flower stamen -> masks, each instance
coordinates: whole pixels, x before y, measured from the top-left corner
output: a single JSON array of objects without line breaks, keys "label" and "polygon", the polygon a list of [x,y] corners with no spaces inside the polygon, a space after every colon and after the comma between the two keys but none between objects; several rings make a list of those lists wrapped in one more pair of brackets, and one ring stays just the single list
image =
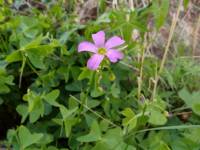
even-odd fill
[{"label": "flower stamen", "polygon": [[107,50],[104,48],[99,48],[98,51],[99,54],[104,55],[105,55]]}]

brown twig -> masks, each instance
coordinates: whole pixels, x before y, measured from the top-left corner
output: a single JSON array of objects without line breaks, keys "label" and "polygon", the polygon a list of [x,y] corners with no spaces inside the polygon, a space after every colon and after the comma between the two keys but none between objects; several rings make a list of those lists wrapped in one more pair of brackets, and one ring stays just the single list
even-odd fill
[{"label": "brown twig", "polygon": [[193,53],[192,51],[194,57],[194,55],[195,55],[197,43],[199,30],[200,28],[200,16],[199,16],[196,27],[194,31],[193,46],[192,44],[193,49]]},{"label": "brown twig", "polygon": [[181,8],[182,4],[182,1],[180,1],[176,14],[176,15],[173,16],[172,24],[171,24],[169,37],[168,38],[167,44],[165,48],[164,54],[162,58],[162,59],[158,73],[156,73],[154,82],[154,86],[152,96],[152,100],[155,100],[155,97],[157,88],[157,84],[159,80],[160,76],[160,75],[162,72],[164,68],[165,63],[167,58],[167,56],[169,49],[172,39],[172,38],[174,34],[175,28],[177,24]]}]

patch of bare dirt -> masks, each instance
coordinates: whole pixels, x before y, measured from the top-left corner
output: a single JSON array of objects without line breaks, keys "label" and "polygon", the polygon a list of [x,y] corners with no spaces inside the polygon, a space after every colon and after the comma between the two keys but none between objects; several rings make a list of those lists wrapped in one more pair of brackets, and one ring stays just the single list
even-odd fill
[{"label": "patch of bare dirt", "polygon": [[[186,52],[186,54],[196,56],[200,56],[200,0],[191,0],[188,5],[189,6],[185,9],[182,5],[179,18],[175,31],[172,43],[171,44],[170,50],[171,55],[175,55],[173,54],[177,52],[177,45],[182,43],[187,47]],[[155,43],[151,49],[156,56],[161,57],[165,46],[169,36],[171,21],[173,16],[176,12],[177,11],[178,1],[176,0],[171,0],[170,3],[169,17],[169,21],[166,25],[161,28]]]}]

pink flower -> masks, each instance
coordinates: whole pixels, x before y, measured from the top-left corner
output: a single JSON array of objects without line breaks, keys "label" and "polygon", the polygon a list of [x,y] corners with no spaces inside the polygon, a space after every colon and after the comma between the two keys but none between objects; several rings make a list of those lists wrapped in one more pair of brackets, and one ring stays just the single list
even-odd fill
[{"label": "pink flower", "polygon": [[125,41],[119,37],[118,36],[114,36],[105,41],[105,35],[104,31],[100,31],[95,34],[92,34],[92,38],[94,42],[94,44],[90,42],[86,41],[81,42],[78,47],[78,52],[82,52],[86,51],[94,53],[93,54],[87,63],[87,67],[92,70],[96,70],[99,66],[105,57],[107,57],[110,61],[114,63],[123,58],[123,53],[117,50],[116,47],[122,45]]}]

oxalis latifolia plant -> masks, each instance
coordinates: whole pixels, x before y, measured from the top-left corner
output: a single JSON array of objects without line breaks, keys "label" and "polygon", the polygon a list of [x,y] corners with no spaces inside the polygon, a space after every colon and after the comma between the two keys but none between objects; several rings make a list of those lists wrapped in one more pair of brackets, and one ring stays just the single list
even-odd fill
[{"label": "oxalis latifolia plant", "polygon": [[[125,43],[125,41],[121,38],[118,36],[114,36],[110,38],[106,41],[105,32],[103,31],[98,31],[97,33],[93,34],[92,33],[92,38],[94,42],[95,43],[93,43],[86,41],[81,42],[78,46],[78,52],[90,52],[93,54],[87,62],[87,68],[94,71],[97,70],[98,70],[97,76],[99,76],[103,75],[102,74],[101,72],[102,72],[104,68],[110,68],[109,65],[109,61],[113,63],[115,63],[119,60],[123,59],[124,55],[121,51],[117,50],[117,46],[118,47]],[[98,83],[98,87],[101,78],[99,77]],[[103,91],[101,87],[100,87],[97,88],[101,91]],[[104,61],[104,63],[101,62]]]}]

